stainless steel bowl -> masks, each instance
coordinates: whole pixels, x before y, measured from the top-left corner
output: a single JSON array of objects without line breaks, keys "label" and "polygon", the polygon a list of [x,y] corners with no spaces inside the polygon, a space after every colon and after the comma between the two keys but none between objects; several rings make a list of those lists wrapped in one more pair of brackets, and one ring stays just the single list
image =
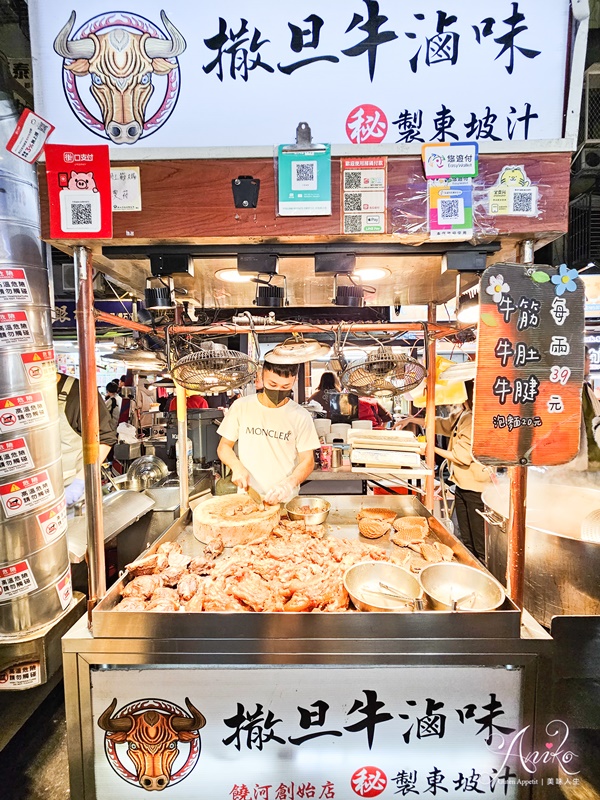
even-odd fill
[{"label": "stainless steel bowl", "polygon": [[112,479],[120,491],[121,490],[143,491],[146,487],[145,481],[138,478],[130,478],[127,473]]},{"label": "stainless steel bowl", "polygon": [[422,588],[429,599],[431,607],[437,610],[475,611],[491,611],[501,606],[505,599],[505,593],[503,588],[492,576],[480,569],[457,563],[440,563],[427,566],[420,573],[419,580]]},{"label": "stainless steel bowl", "polygon": [[[391,563],[367,561],[359,563],[351,567],[345,572],[343,581],[346,589],[355,607],[362,611],[374,611],[378,612],[397,611],[409,611],[415,609],[416,602],[422,598],[423,592],[418,580],[411,573],[399,566]],[[392,588],[405,597],[393,597],[380,583]]]},{"label": "stainless steel bowl", "polygon": [[[331,506],[329,502],[319,497],[298,496],[294,498],[285,505],[285,509],[288,515],[291,520],[300,520],[309,525],[316,525],[324,523],[328,516]],[[311,510],[309,513],[298,510],[305,506],[309,506]]]},{"label": "stainless steel bowl", "polygon": [[142,489],[155,484],[168,476],[168,468],[164,461],[157,457],[152,455],[145,455],[133,461],[128,470],[127,475],[129,479],[139,479],[143,485]]}]

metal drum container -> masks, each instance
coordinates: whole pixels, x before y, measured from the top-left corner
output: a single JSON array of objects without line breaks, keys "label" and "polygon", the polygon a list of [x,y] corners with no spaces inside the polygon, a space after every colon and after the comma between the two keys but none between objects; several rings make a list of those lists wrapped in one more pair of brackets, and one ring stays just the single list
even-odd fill
[{"label": "metal drum container", "polygon": [[52,346],[51,314],[48,273],[41,245],[37,186],[34,168],[3,149],[16,124],[17,118],[9,100],[0,93],[0,143],[4,153],[0,161],[0,356],[2,367],[0,374],[0,646],[51,624],[62,616],[71,603],[70,571],[66,535],[67,527],[63,488],[55,367]]},{"label": "metal drum container", "polygon": [[[524,606],[543,626],[549,627],[553,617],[557,615],[600,615],[600,542],[586,541],[582,538],[582,526],[588,516],[600,508],[600,490],[553,483],[534,478],[530,472],[527,495]],[[506,529],[509,513],[508,482],[493,485],[484,491],[487,568],[502,584],[506,585],[507,541]]]}]

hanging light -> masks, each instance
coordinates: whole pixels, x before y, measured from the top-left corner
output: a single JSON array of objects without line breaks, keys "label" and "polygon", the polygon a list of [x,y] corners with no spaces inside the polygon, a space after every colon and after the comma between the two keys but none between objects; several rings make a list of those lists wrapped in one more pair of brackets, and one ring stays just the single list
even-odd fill
[{"label": "hanging light", "polygon": [[361,283],[357,283],[349,275],[349,284],[338,284],[338,278],[340,277],[337,273],[334,277],[334,294],[333,303],[336,305],[350,307],[363,307],[365,303],[364,298],[365,290]]},{"label": "hanging light", "polygon": [[457,306],[457,320],[464,324],[477,324],[479,320],[479,314],[480,310],[479,305],[479,298],[477,292],[471,295],[473,296],[466,295],[460,296]]},{"label": "hanging light", "polygon": [[148,278],[146,282],[144,295],[145,299],[145,307],[149,310],[163,310],[175,308],[174,289],[173,279],[169,275],[166,286],[164,279],[159,279],[159,285],[152,287],[152,278]]}]

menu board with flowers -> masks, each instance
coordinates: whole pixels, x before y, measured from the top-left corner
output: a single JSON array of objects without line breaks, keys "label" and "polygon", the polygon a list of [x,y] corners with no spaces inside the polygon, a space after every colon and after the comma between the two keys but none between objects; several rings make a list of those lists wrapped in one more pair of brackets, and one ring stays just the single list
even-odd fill
[{"label": "menu board with flowers", "polygon": [[557,267],[536,265],[496,264],[484,270],[480,285],[480,317],[474,409],[473,454],[479,462],[489,465],[527,465],[548,466],[566,463],[574,458],[579,449],[581,420],[581,391],[584,372],[584,286],[576,271],[563,264]]}]

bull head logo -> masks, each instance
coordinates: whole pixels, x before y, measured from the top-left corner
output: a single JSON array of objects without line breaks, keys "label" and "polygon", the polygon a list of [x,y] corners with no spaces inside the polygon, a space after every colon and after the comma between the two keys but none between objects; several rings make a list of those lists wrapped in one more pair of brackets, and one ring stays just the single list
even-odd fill
[{"label": "bull head logo", "polygon": [[[72,36],[77,14],[74,10],[54,41],[54,50],[64,59],[65,85],[68,99],[75,113],[90,129],[98,129],[115,144],[134,144],[143,135],[151,132],[146,115],[148,104],[154,91],[153,76],[168,76],[168,83],[164,100],[154,118],[153,130],[164,124],[174,107],[178,92],[178,65],[175,59],[187,49],[185,39],[162,10],[161,19],[168,34],[168,38],[161,38],[153,24],[139,16],[123,12],[100,16],[88,21],[78,32],[77,37]],[[101,111],[101,126],[93,124],[99,122],[86,108],[78,92],[75,78],[90,76],[90,90]]]},{"label": "bull head logo", "polygon": [[[200,751],[200,740],[199,731],[207,723],[203,714],[185,697],[185,702],[191,716],[187,716],[180,707],[166,701],[156,699],[139,701],[126,706],[114,715],[117,702],[116,697],[98,718],[98,726],[105,731],[105,745],[110,764],[122,778],[149,791],[160,791],[186,777],[196,764]],[[176,773],[172,774],[173,765],[180,751],[178,747],[180,743],[189,745],[189,752],[185,763]],[[127,744],[127,753],[135,769],[135,774],[129,771],[121,762],[115,746],[120,744]]]}]

